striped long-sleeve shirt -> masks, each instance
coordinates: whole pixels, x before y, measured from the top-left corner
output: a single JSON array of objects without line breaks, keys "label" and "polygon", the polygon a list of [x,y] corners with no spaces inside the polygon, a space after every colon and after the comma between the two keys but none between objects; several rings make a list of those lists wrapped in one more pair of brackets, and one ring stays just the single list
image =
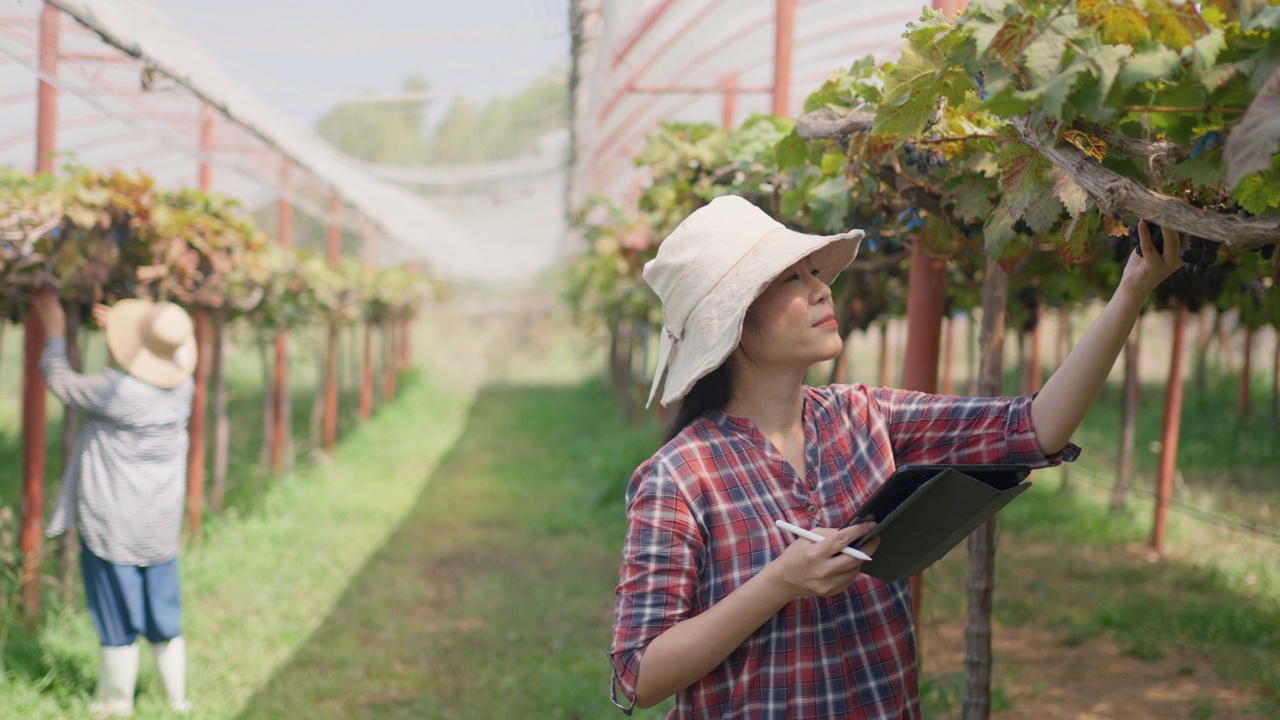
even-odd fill
[{"label": "striped long-sleeve shirt", "polygon": [[96,555],[112,563],[148,566],[167,561],[177,556],[186,488],[186,466],[189,443],[187,427],[195,384],[189,379],[173,389],[158,388],[111,367],[93,375],[76,373],[67,360],[65,338],[55,337],[45,342],[40,367],[50,390],[69,405],[86,413],[64,470],[60,493],[45,534],[53,538],[78,525],[86,546]]},{"label": "striped long-sleeve shirt", "polygon": [[[840,527],[901,464],[1014,463],[1041,467],[1076,458],[1080,449],[1073,445],[1048,458],[1041,450],[1030,417],[1031,398],[964,398],[854,385],[807,388],[803,413],[807,474],[803,478],[749,421],[714,412],[694,421],[634,472],[627,494],[628,527],[616,599],[612,650],[614,702],[629,713],[643,655],[653,639],[680,621],[701,614],[751,579],[795,540],[773,524],[778,518],[808,526]],[[788,604],[710,673],[677,694],[671,719],[818,720],[911,719],[920,717],[909,589],[906,581],[887,583],[861,574],[846,592],[830,597],[801,597]]]}]

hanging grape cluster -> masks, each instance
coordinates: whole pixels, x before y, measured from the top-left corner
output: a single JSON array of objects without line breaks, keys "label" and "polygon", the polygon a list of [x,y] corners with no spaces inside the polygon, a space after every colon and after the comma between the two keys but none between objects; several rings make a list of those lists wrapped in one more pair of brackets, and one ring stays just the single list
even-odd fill
[{"label": "hanging grape cluster", "polygon": [[929,170],[934,167],[943,168],[947,167],[947,161],[941,150],[927,149],[922,150],[913,140],[909,140],[902,144],[907,166],[916,168],[922,174],[928,174]]},{"label": "hanging grape cluster", "polygon": [[[1198,236],[1189,236],[1188,243],[1179,250],[1179,257],[1186,265],[1186,271],[1191,275],[1198,278],[1208,277],[1212,268],[1218,261],[1219,244]],[[1151,239],[1158,252],[1164,253],[1164,241],[1162,228],[1158,225],[1148,222]],[[1136,222],[1128,231],[1129,247],[1142,258],[1143,254]]]}]

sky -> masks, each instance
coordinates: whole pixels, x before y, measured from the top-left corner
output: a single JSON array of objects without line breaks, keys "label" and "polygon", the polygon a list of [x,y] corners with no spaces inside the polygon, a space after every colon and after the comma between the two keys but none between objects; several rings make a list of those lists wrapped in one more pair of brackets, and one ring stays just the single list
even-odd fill
[{"label": "sky", "polygon": [[425,74],[441,101],[431,103],[437,113],[457,94],[475,100],[509,94],[555,68],[564,73],[569,64],[568,0],[253,0],[148,0],[217,57],[227,74],[283,114],[310,129],[337,102],[355,96],[397,92],[405,76]]}]

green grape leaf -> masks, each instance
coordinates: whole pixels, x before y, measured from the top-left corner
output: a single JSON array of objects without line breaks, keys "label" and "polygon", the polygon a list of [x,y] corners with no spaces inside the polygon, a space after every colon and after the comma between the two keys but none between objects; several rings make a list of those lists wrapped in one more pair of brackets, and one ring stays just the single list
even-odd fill
[{"label": "green grape leaf", "polygon": [[1262,215],[1280,206],[1280,172],[1273,166],[1272,172],[1251,174],[1244,178],[1235,189],[1233,196],[1240,204],[1242,208],[1256,215]]},{"label": "green grape leaf", "polygon": [[1180,57],[1177,52],[1163,47],[1136,53],[1122,64],[1119,79],[1122,86],[1129,87],[1139,83],[1170,78],[1178,68],[1180,63]]},{"label": "green grape leaf", "polygon": [[970,179],[965,182],[963,186],[952,189],[951,195],[955,200],[953,213],[965,223],[975,223],[988,217],[994,208],[994,202],[985,189],[975,180]]},{"label": "green grape leaf", "polygon": [[1197,70],[1206,71],[1214,66],[1218,56],[1226,47],[1225,33],[1219,28],[1213,28],[1210,32],[1196,39],[1193,44],[1193,53],[1197,63]]},{"label": "green grape leaf", "polygon": [[1056,17],[1047,28],[1039,29],[1031,43],[1026,46],[1023,63],[1028,72],[1029,82],[1032,86],[1047,84],[1062,71],[1068,42],[1078,31],[1076,15],[1065,14]]},{"label": "green grape leaf", "polygon": [[1269,168],[1280,143],[1280,69],[1276,69],[1255,98],[1239,123],[1227,138],[1223,155],[1227,186],[1234,189],[1247,174]]},{"label": "green grape leaf", "polygon": [[1077,76],[1088,69],[1088,62],[1087,58],[1080,57],[1061,72],[1027,90],[1015,93],[1016,96],[1030,100],[1040,99],[1043,107],[1046,112],[1055,117],[1064,117],[1069,121],[1071,117],[1063,112],[1064,105],[1075,81]]},{"label": "green grape leaf", "polygon": [[816,186],[810,191],[809,204],[813,229],[825,233],[837,233],[847,229],[845,219],[849,212],[852,198],[849,183],[841,176],[834,178],[830,178]]},{"label": "green grape leaf", "polygon": [[1022,218],[1037,235],[1047,235],[1062,215],[1064,207],[1061,201],[1050,192],[1046,192],[1042,184],[1041,190],[1033,196],[1023,212]]},{"label": "green grape leaf", "polygon": [[1009,212],[1007,207],[1001,204],[989,215],[983,229],[985,253],[993,259],[1000,261],[1009,253],[1017,234],[1014,229],[1014,221]]}]

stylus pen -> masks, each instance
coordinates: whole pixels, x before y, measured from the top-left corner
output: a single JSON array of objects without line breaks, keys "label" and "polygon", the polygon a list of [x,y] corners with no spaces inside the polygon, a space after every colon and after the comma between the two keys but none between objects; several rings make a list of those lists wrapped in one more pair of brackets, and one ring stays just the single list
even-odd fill
[{"label": "stylus pen", "polygon": [[[779,527],[803,538],[816,542],[821,542],[826,539],[818,534],[795,525],[784,520],[777,520],[775,524]],[[865,561],[872,561],[872,557],[861,551],[851,547],[847,547],[842,548],[841,552],[857,559]]]}]

